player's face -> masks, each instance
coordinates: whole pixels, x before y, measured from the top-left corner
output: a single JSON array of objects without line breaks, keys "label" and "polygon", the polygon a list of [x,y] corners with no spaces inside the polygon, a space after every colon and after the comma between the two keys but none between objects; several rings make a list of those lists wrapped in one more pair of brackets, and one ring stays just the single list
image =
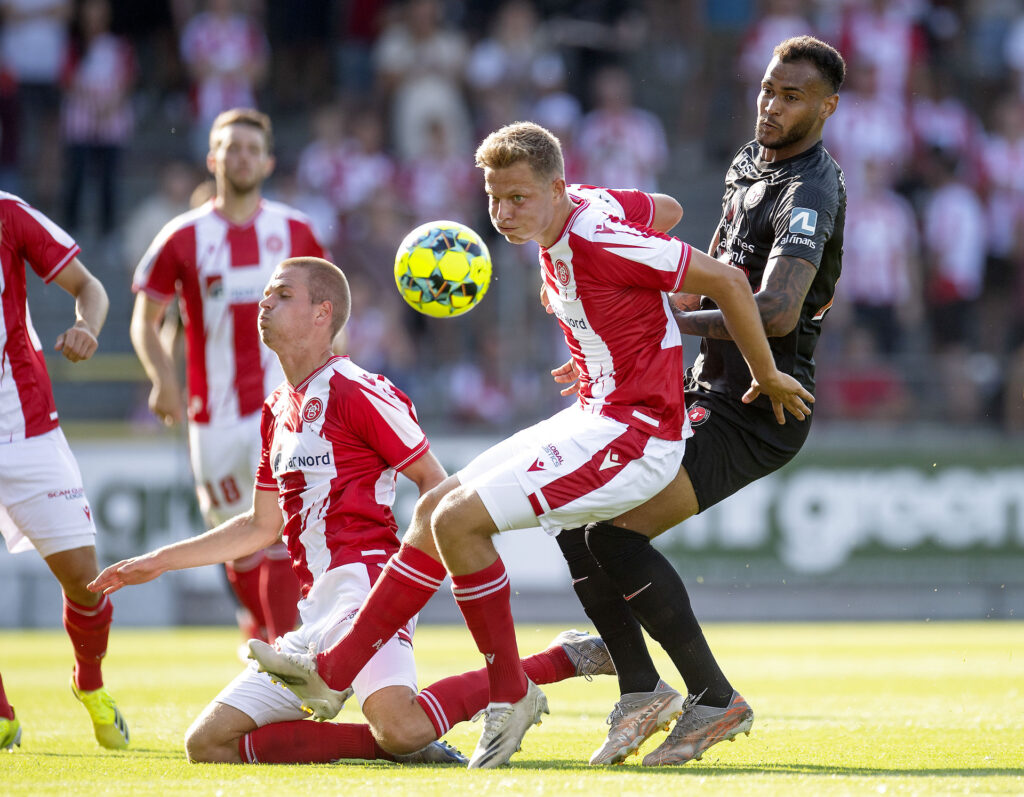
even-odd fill
[{"label": "player's face", "polygon": [[243,194],[258,190],[273,168],[274,161],[267,149],[263,132],[257,128],[247,124],[231,124],[221,130],[208,156],[208,167],[211,173],[230,190],[236,194]]},{"label": "player's face", "polygon": [[305,340],[311,333],[315,311],[302,269],[293,267],[284,269],[276,268],[264,291],[264,296],[259,305],[258,326],[261,339],[270,349],[278,353],[291,341],[296,342]]},{"label": "player's face", "polygon": [[489,214],[494,228],[511,243],[518,244],[534,241],[544,246],[554,243],[560,233],[563,220],[557,213],[558,199],[564,195],[565,184],[563,179],[546,179],[536,174],[526,161],[519,161],[506,169],[484,169],[485,189],[489,199]]},{"label": "player's face", "polygon": [[835,109],[839,95],[831,94],[815,65],[809,61],[783,63],[773,57],[762,80],[758,101],[758,113],[754,137],[759,145],[769,151],[770,159],[779,160],[798,154],[813,145],[820,138],[823,124]]}]

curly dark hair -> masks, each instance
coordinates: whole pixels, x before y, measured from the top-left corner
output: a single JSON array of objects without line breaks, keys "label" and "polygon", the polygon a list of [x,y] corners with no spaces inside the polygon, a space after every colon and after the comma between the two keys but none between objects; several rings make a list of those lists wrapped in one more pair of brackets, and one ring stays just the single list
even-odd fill
[{"label": "curly dark hair", "polygon": [[843,57],[834,47],[823,41],[807,35],[788,38],[776,46],[773,53],[782,63],[790,63],[803,60],[813,63],[830,88],[832,93],[838,93],[845,79],[846,67]]}]

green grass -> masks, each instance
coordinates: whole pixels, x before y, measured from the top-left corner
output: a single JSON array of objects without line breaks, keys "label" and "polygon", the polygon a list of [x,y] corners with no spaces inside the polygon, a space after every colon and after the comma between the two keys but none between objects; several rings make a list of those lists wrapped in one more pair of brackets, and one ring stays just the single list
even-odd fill
[{"label": "green grass", "polygon": [[[529,733],[509,768],[485,771],[350,762],[331,766],[275,766],[187,765],[180,739],[193,718],[238,670],[236,632],[230,629],[168,630],[115,630],[105,668],[106,680],[132,726],[132,751],[108,752],[95,745],[85,714],[68,691],[69,645],[62,632],[0,631],[0,673],[24,727],[23,746],[12,755],[0,754],[0,781],[4,795],[164,795],[371,794],[460,795],[472,790],[482,794],[691,795],[1024,794],[1024,623],[714,625],[705,630],[725,670],[756,710],[753,734],[713,748],[699,761],[680,768],[643,769],[635,757],[621,767],[592,769],[585,762],[604,737],[604,719],[618,695],[614,679],[576,680],[545,687],[553,713]],[[416,635],[421,685],[480,663],[465,629],[425,626]],[[520,625],[520,647],[527,652],[543,648],[559,628]],[[463,723],[446,738],[467,753],[474,747],[481,724]],[[679,686],[666,659],[657,659],[664,675]],[[340,717],[358,722],[358,712],[347,707]]]}]

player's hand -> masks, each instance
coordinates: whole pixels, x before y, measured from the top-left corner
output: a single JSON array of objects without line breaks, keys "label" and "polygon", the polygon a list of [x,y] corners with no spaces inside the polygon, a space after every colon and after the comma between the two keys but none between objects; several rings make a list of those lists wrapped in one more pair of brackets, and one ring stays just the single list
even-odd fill
[{"label": "player's hand", "polygon": [[57,337],[54,350],[62,353],[70,362],[77,362],[88,359],[94,354],[98,347],[97,337],[85,326],[84,322],[77,322],[76,324]]},{"label": "player's hand", "polygon": [[91,582],[86,586],[91,592],[110,594],[125,586],[144,583],[153,580],[164,572],[153,552],[141,556],[121,561],[106,568]]},{"label": "player's hand", "polygon": [[540,301],[547,314],[553,314],[554,310],[551,306],[549,297],[547,292],[546,285],[542,283],[539,295]]},{"label": "player's hand", "polygon": [[149,397],[149,408],[158,419],[166,426],[171,427],[182,422],[184,415],[184,410],[180,393],[176,385],[166,386],[162,383],[153,385]]},{"label": "player's hand", "polygon": [[565,396],[573,395],[578,393],[579,385],[579,372],[574,361],[571,359],[563,365],[551,371],[554,381],[561,384],[567,384],[568,386],[560,391],[560,395]]},{"label": "player's hand", "polygon": [[755,379],[751,381],[751,386],[742,398],[743,403],[751,403],[760,395],[766,395],[770,399],[777,422],[781,425],[785,425],[785,411],[789,412],[798,420],[804,420],[812,412],[807,404],[813,404],[815,399],[795,378],[790,375],[776,371],[776,377],[769,381],[760,383]]}]

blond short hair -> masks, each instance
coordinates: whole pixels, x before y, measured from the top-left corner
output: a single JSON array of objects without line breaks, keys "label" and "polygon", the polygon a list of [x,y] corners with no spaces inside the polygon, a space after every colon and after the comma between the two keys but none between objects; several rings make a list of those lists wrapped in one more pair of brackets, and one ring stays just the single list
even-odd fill
[{"label": "blond short hair", "polygon": [[564,177],[564,162],[560,143],[557,137],[545,128],[533,122],[517,122],[505,126],[493,132],[483,140],[476,151],[475,162],[479,168],[503,169],[525,161],[536,175],[545,179]]},{"label": "blond short hair", "polygon": [[328,300],[332,306],[332,339],[344,327],[349,318],[351,310],[351,295],[347,278],[339,267],[324,259],[313,257],[297,257],[287,259],[279,264],[280,269],[297,268],[303,271],[312,304],[318,304]]}]

